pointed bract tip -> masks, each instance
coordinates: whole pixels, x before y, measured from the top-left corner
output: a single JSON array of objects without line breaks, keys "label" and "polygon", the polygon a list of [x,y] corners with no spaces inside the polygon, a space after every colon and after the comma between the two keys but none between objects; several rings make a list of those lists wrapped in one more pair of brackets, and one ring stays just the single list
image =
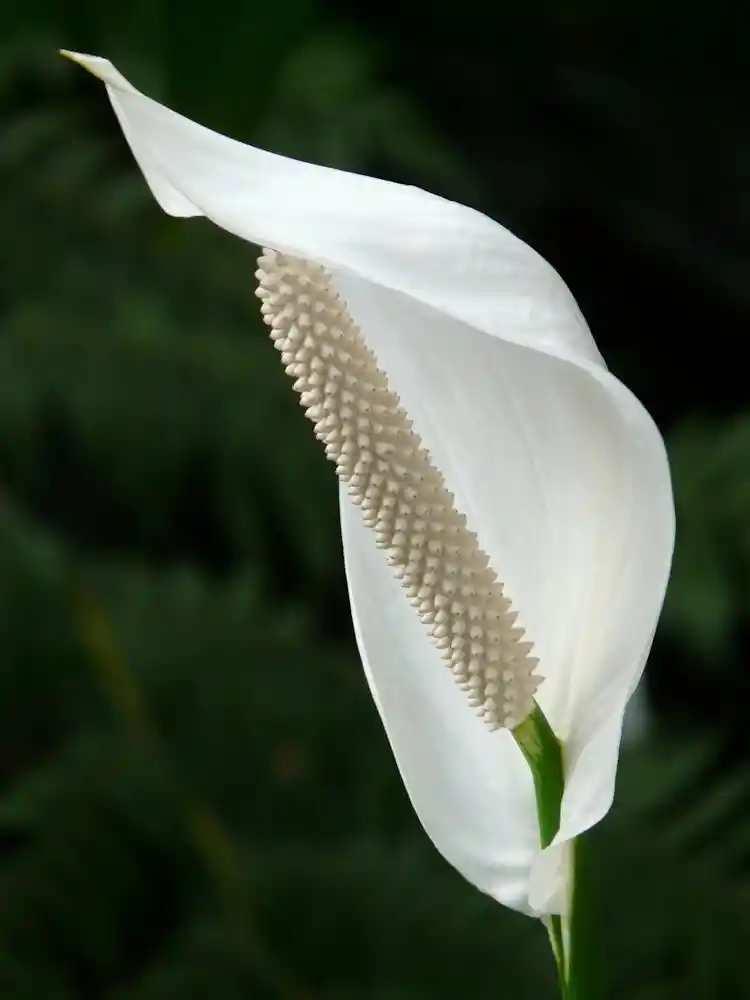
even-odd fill
[{"label": "pointed bract tip", "polygon": [[65,49],[59,49],[58,51],[60,55],[69,60],[82,66],[87,69],[89,69],[91,63],[101,62],[105,61],[97,57]]},{"label": "pointed bract tip", "polygon": [[106,72],[106,68],[110,65],[106,59],[65,49],[60,49],[58,53],[65,58],[81,66],[93,75],[103,79]]},{"label": "pointed bract tip", "polygon": [[59,54],[82,67],[109,86],[121,92],[137,92],[133,86],[128,82],[109,60],[101,57],[60,48]]}]

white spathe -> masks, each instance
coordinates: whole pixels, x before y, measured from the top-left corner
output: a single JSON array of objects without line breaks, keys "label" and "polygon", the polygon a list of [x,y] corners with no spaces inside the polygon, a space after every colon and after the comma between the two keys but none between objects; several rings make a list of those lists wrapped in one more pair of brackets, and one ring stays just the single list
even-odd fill
[{"label": "white spathe", "polygon": [[541,852],[531,776],[509,731],[491,732],[473,715],[345,491],[340,499],[344,550],[355,631],[367,678],[413,806],[436,847],[467,879],[506,905],[539,915],[565,911],[570,885],[569,842],[601,819],[612,803],[624,710],[644,668],[665,591],[673,549],[674,513],[668,464],[660,434],[642,405],[605,367],[580,311],[561,278],[536,252],[482,214],[414,188],[300,162],[238,143],[188,120],[138,92],[107,60],[65,53],[104,81],[118,120],[154,195],[166,213],[181,216],[204,216],[243,239],[326,265],[370,345],[497,572],[541,661],[538,701],[565,746],[566,781],[560,831],[548,850]]}]

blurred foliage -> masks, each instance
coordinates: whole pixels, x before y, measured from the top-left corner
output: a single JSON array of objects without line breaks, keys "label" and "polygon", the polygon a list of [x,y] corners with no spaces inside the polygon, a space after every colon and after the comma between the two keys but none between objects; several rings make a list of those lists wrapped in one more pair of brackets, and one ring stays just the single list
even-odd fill
[{"label": "blurred foliage", "polygon": [[[0,995],[9,1000],[163,1000],[246,997],[292,1000],[402,1000],[553,996],[553,970],[541,928],[479,896],[438,859],[412,815],[359,670],[348,623],[333,484],[256,317],[252,250],[199,222],[176,224],[156,211],[98,87],[53,55],[59,45],[108,54],[146,89],[214,127],[290,154],[407,180],[482,207],[535,241],[571,282],[612,365],[648,403],[668,431],[681,527],[674,576],[650,671],[652,734],[624,753],[616,807],[587,843],[592,996],[640,999],[750,997],[743,945],[750,934],[750,783],[746,771],[747,640],[750,584],[750,428],[745,369],[731,353],[746,313],[747,221],[743,84],[732,16],[716,7],[712,32],[666,4],[647,15],[633,7],[483,8],[456,19],[454,5],[434,3],[429,19],[384,5],[334,13],[311,0],[293,0],[283,8],[218,0],[211,10],[164,0],[117,5],[32,0],[9,11],[0,40],[0,222],[0,664]],[[705,77],[699,40],[714,49],[725,39],[724,74]],[[667,42],[682,58],[659,61]]]}]

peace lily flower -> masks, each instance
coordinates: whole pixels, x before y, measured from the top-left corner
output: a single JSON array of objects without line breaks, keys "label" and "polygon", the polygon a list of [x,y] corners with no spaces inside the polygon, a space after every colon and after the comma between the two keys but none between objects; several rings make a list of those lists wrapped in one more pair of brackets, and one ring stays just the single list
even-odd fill
[{"label": "peace lily flower", "polygon": [[[478,212],[417,189],[297,161],[248,146],[210,131],[141,94],[105,59],[66,52],[104,82],[126,139],[159,205],[172,216],[204,216],[243,239],[265,247],[257,273],[262,312],[303,406],[341,479],[341,526],[354,628],[366,676],[415,811],[440,853],[472,883],[507,906],[544,917],[567,912],[571,882],[570,844],[606,814],[612,802],[624,712],[649,652],[669,573],[674,531],[670,478],[662,438],[643,406],[606,368],[572,295],[552,267],[504,228]],[[542,850],[532,774],[515,739],[529,718],[546,718],[564,749],[564,783],[557,834]]]}]

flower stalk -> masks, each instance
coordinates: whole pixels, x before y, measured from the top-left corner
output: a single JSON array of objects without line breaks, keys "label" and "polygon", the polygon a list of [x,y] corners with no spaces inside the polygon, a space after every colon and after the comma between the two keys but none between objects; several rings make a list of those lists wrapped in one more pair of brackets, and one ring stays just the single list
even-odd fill
[{"label": "flower stalk", "polygon": [[[541,848],[547,848],[559,830],[564,783],[563,747],[536,701],[533,710],[513,731],[513,735],[532,773],[535,791]],[[563,919],[560,915],[552,914],[545,921],[555,959],[560,987],[563,1000],[574,1000],[569,990],[569,943],[565,939]]]}]

